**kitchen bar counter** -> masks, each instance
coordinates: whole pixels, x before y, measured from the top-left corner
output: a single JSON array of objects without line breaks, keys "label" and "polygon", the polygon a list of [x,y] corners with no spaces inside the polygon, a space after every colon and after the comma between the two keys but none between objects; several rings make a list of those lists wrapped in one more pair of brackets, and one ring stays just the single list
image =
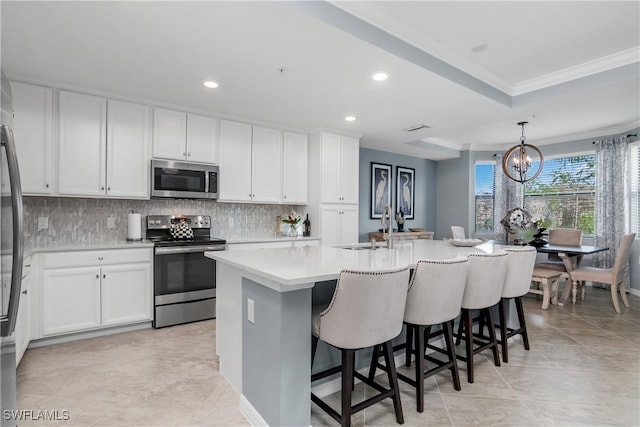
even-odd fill
[{"label": "kitchen bar counter", "polygon": [[206,252],[206,256],[217,260],[217,294],[216,349],[220,359],[220,371],[240,394],[240,408],[254,425],[310,425],[311,325],[312,290],[313,286],[323,286],[322,282],[336,279],[342,269],[377,269],[405,264],[412,266],[420,259],[447,259],[479,252],[492,252],[501,248],[489,242],[476,247],[455,247],[443,241],[425,240],[397,241],[393,250],[382,246],[372,251],[370,243],[357,245],[355,249],[324,246],[217,252]]}]

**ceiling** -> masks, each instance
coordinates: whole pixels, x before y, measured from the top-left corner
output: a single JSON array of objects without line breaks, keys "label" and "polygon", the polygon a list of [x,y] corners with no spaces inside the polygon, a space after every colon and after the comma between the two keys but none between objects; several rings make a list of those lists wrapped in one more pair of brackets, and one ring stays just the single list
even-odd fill
[{"label": "ceiling", "polygon": [[[515,123],[527,120],[527,142],[542,145],[627,132],[640,126],[640,1],[499,2],[471,1],[233,2],[209,1],[15,2],[1,1],[2,67],[10,78],[102,93],[111,96],[298,130],[329,129],[361,136],[361,146],[435,160],[457,157],[460,150],[504,150],[518,141],[521,130]],[[385,82],[373,82],[370,75],[382,69],[390,76]],[[220,86],[212,90],[201,86],[204,79],[214,79]],[[412,132],[403,130],[421,124],[430,128]],[[355,122],[345,122],[346,115],[355,115]]]}]

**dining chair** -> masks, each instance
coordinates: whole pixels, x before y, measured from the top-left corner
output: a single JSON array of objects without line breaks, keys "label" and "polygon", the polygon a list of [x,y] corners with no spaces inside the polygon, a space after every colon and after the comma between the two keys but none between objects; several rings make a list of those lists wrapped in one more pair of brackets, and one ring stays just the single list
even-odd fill
[{"label": "dining chair", "polygon": [[[392,340],[401,334],[410,274],[407,265],[380,270],[344,270],[340,273],[332,299],[328,305],[314,306],[312,310],[312,366],[317,346],[320,340],[339,350],[341,354],[341,365],[312,375],[311,382],[342,372],[341,401],[341,414],[332,408],[315,394],[311,392],[311,400],[315,403],[343,426],[349,426],[353,414],[387,398],[392,398],[397,423],[404,423],[397,374],[393,357]],[[381,345],[387,367],[388,388],[366,377],[355,370],[355,352],[360,349]],[[380,392],[352,407],[351,400],[354,383],[354,376]]]},{"label": "dining chair", "polygon": [[466,237],[465,231],[464,227],[460,226],[451,226],[451,234],[453,239],[465,239]]},{"label": "dining chair", "polygon": [[[549,237],[548,239],[550,244],[568,246],[580,246],[582,242],[582,231],[578,229],[551,229],[549,232]],[[562,260],[557,254],[549,253],[546,261],[534,264],[536,268],[543,268],[549,270],[554,270],[566,273],[566,269]],[[568,275],[565,275],[564,279],[568,279]]]},{"label": "dining chair", "polygon": [[584,299],[584,286],[585,282],[596,282],[608,284],[610,285],[612,299],[615,311],[619,314],[621,313],[618,297],[619,292],[626,307],[629,307],[629,302],[626,296],[626,291],[624,285],[624,274],[625,268],[629,260],[631,245],[635,238],[635,233],[628,233],[623,236],[621,244],[617,252],[614,264],[611,268],[583,267],[578,267],[570,272],[572,284],[572,302],[576,302],[577,287],[582,287],[582,299]]},{"label": "dining chair", "polygon": [[[467,368],[467,379],[469,383],[474,383],[474,356],[488,349],[492,350],[495,367],[500,365],[500,359],[495,331],[494,327],[489,327],[489,337],[483,336],[483,326],[476,335],[473,331],[473,323],[479,319],[483,325],[495,325],[491,309],[500,301],[507,271],[507,251],[497,251],[493,253],[473,253],[468,256],[469,264],[466,284],[462,304],[461,317],[456,341],[456,345],[461,342],[463,335],[465,340],[465,355],[457,355],[458,359],[465,361]],[[471,317],[473,311],[480,311],[480,316],[476,318]]]},{"label": "dining chair", "polygon": [[[413,378],[398,373],[398,378],[416,388],[417,412],[424,412],[424,380],[448,368],[451,372],[455,390],[461,390],[454,342],[452,322],[460,313],[467,276],[468,260],[463,257],[444,260],[419,260],[416,264],[409,286],[404,316],[404,323],[406,327],[406,342],[405,349],[406,365],[410,366],[412,354],[415,359],[415,374]],[[380,346],[377,346],[372,357],[369,379],[373,379],[377,367],[386,370],[386,366],[378,363]],[[430,344],[429,340],[443,335],[446,349]],[[425,353],[427,349],[445,355],[446,361]],[[425,360],[434,366],[425,372]],[[432,333],[432,326],[441,326],[440,330]],[[412,345],[412,335],[415,341]]]},{"label": "dining chair", "polygon": [[[500,301],[498,305],[499,309],[499,319],[500,339],[498,341],[502,349],[502,358],[503,362],[508,363],[508,339],[521,334],[525,350],[529,350],[529,343],[527,330],[522,301],[522,296],[526,295],[529,291],[533,271],[537,252],[535,248],[531,246],[525,246],[523,247],[508,247],[503,249],[507,252],[507,270]],[[514,301],[519,324],[517,329],[508,328],[506,315],[508,302],[513,299]]]}]

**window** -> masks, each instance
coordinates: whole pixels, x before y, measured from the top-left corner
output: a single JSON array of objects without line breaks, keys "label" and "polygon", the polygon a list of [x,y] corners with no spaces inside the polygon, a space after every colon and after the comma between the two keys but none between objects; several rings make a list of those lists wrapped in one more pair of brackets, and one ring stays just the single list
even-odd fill
[{"label": "window", "polygon": [[574,228],[581,229],[584,235],[594,235],[595,231],[595,155],[583,155],[581,156],[565,157],[545,160],[543,171],[539,177],[525,184],[524,208],[530,212],[534,218],[541,217],[549,217],[553,228]]},{"label": "window", "polygon": [[[545,159],[543,171],[535,180],[525,183],[524,208],[530,212],[534,218],[543,217],[551,218],[552,228],[577,228],[582,230],[584,235],[593,235],[595,231],[595,154],[577,156]],[[476,232],[491,231],[498,231],[493,229],[494,189],[494,176],[496,163],[482,163],[478,162],[475,166],[475,214]],[[638,190],[636,185],[636,212],[638,212]],[[639,161],[636,165],[636,177],[638,173],[637,169]],[[636,160],[639,155],[636,150]]]},{"label": "window", "polygon": [[630,145],[630,163],[629,167],[630,175],[630,232],[634,233],[638,236],[640,236],[640,142],[636,142]]},{"label": "window", "polygon": [[475,232],[489,232],[493,231],[494,191],[495,162],[476,163],[475,168]]}]

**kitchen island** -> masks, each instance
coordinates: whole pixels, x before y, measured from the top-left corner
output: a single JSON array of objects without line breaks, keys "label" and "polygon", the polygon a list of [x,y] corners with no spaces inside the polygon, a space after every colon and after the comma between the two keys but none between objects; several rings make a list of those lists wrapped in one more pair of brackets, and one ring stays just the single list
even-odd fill
[{"label": "kitchen island", "polygon": [[425,240],[396,242],[394,250],[381,245],[372,251],[370,243],[348,247],[315,246],[204,253],[208,257],[217,260],[217,299],[216,346],[220,361],[220,371],[240,394],[240,407],[254,425],[310,425],[311,327],[312,289],[326,281],[335,280],[343,269],[377,269],[403,265],[414,266],[419,259],[446,259],[481,252],[492,252],[500,248],[489,242],[476,247],[455,247],[443,241]]}]

